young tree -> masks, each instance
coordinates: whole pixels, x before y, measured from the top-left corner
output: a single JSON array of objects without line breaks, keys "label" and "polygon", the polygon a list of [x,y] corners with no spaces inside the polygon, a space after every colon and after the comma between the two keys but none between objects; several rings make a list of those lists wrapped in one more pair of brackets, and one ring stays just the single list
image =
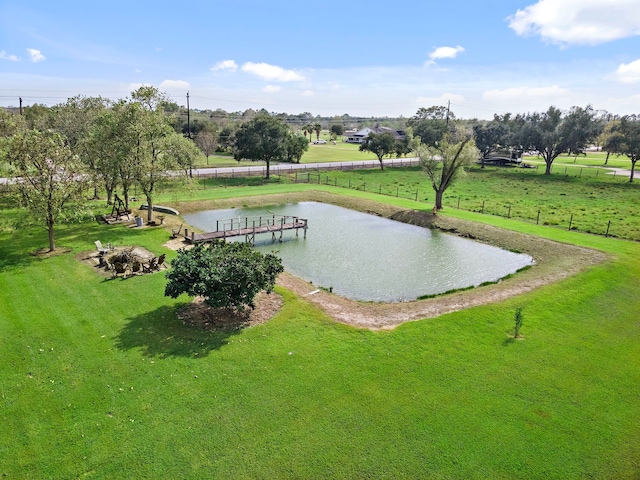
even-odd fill
[{"label": "young tree", "polygon": [[234,152],[234,158],[238,161],[245,159],[253,161],[264,161],[266,164],[266,178],[270,179],[270,164],[274,161],[283,161],[287,160],[288,144],[290,133],[285,123],[281,120],[268,115],[261,114],[242,125],[236,134]]},{"label": "young tree", "polygon": [[300,163],[301,158],[304,153],[309,149],[309,143],[306,138],[299,135],[290,134],[287,145],[287,162],[294,163]]},{"label": "young tree", "polygon": [[49,251],[55,251],[54,226],[59,222],[70,218],[79,213],[83,207],[82,194],[87,186],[87,177],[84,173],[83,165],[79,158],[71,152],[61,135],[52,131],[42,132],[31,130],[11,137],[8,153],[15,175],[21,179],[17,184],[22,203],[36,219],[46,226],[49,239]]},{"label": "young tree", "polygon": [[381,169],[384,169],[383,158],[384,156],[392,154],[396,151],[396,140],[394,136],[391,132],[386,132],[378,134],[371,132],[364,140],[362,144],[360,144],[359,151],[368,151],[374,153],[379,160]]},{"label": "young tree", "polygon": [[206,304],[214,308],[231,308],[241,311],[248,307],[253,309],[255,296],[261,291],[272,292],[277,277],[283,270],[281,259],[272,254],[263,254],[253,249],[248,243],[234,242],[220,242],[208,245],[198,244],[189,250],[182,249],[178,251],[178,256],[172,262],[172,268],[166,275],[168,282],[165,288],[165,296],[176,298],[183,293],[192,296],[202,296]]},{"label": "young tree", "polygon": [[344,126],[341,124],[334,124],[336,123],[332,124],[330,128],[331,138],[336,141],[337,137],[342,136],[344,133]]},{"label": "young tree", "polygon": [[566,114],[557,108],[552,106],[544,113],[527,114],[521,117],[521,127],[517,138],[525,150],[535,150],[542,156],[546,164],[545,174],[550,174],[553,161],[562,153],[582,152],[588,144],[592,140],[600,133],[601,124],[595,120],[595,112],[589,105],[585,108],[574,107]]},{"label": "young tree", "polygon": [[631,162],[630,182],[633,182],[636,162],[640,159],[640,118],[635,115],[629,115],[621,118],[616,124],[605,145],[605,150],[618,154],[627,156]]},{"label": "young tree", "polygon": [[216,147],[215,134],[214,132],[205,130],[201,130],[196,134],[195,138],[195,142],[202,152],[206,156],[207,166],[210,154],[214,152]]},{"label": "young tree", "polygon": [[429,177],[436,195],[435,208],[441,211],[443,194],[459,175],[464,172],[464,167],[474,163],[478,158],[479,152],[475,145],[471,132],[459,127],[446,134],[444,138],[435,145],[426,145],[419,143],[415,148],[423,168]]}]

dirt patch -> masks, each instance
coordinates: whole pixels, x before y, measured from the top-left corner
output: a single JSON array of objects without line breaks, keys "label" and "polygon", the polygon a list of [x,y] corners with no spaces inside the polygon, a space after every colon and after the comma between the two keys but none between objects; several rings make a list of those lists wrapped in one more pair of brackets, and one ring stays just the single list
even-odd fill
[{"label": "dirt patch", "polygon": [[[89,266],[98,274],[106,278],[110,278],[114,276],[113,271],[106,264],[101,264],[100,257],[96,250],[81,252],[75,255],[76,260]],[[122,251],[127,251],[139,258],[143,264],[148,264],[151,259],[158,256],[143,247],[137,246],[122,246],[106,255],[108,257]],[[166,266],[160,265],[159,271],[166,268]],[[136,274],[142,274],[143,270],[142,269]],[[154,272],[148,272],[146,273],[156,273]]]},{"label": "dirt patch", "polygon": [[[571,276],[587,268],[607,260],[607,255],[598,251],[544,239],[487,225],[424,212],[410,210],[353,197],[345,197],[324,192],[310,192],[183,203],[179,204],[179,209],[185,213],[211,209],[267,205],[303,201],[316,201],[328,203],[420,226],[437,229],[513,251],[531,255],[535,261],[534,266],[498,283],[428,299],[397,303],[362,302],[350,300],[322,290],[318,291],[316,286],[285,272],[278,277],[277,283],[318,306],[337,321],[354,326],[376,330],[393,328],[404,322],[433,317],[478,305],[498,302]],[[187,245],[181,240],[171,240],[170,244],[177,249]]]},{"label": "dirt patch", "polygon": [[242,312],[221,308],[215,309],[205,304],[202,298],[197,298],[191,303],[183,307],[178,311],[177,316],[184,324],[206,330],[236,331],[248,327],[258,325],[267,321],[273,317],[280,309],[283,302],[281,296],[276,293],[267,294],[261,291],[254,300],[255,309],[246,309]]}]

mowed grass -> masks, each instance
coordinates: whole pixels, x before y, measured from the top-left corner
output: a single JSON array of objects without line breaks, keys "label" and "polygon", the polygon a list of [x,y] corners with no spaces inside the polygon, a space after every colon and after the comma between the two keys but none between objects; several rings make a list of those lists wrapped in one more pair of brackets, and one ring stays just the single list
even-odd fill
[{"label": "mowed grass", "polygon": [[[302,156],[300,163],[320,163],[350,161],[360,161],[377,160],[377,157],[372,152],[363,152],[359,151],[359,145],[342,142],[341,140],[336,141],[336,145],[333,144],[328,135],[322,133],[321,138],[325,139],[328,143],[316,145],[310,142],[309,148]],[[237,162],[230,153],[216,154],[210,155],[208,160],[203,154],[197,162],[197,167],[229,167],[259,165],[263,165],[263,162],[255,162],[247,161]],[[313,134],[313,141],[317,137]]]},{"label": "mowed grass", "polygon": [[[121,245],[142,245],[156,253],[176,254],[161,246],[169,238],[165,230],[84,224],[58,228],[57,244],[73,250],[57,257],[40,258],[30,254],[48,243],[41,229],[0,234],[0,418],[0,472],[8,478],[517,478],[636,478],[640,472],[640,301],[640,244],[472,213],[452,211],[473,219],[610,252],[611,261],[566,280],[507,301],[403,325],[393,331],[373,332],[337,324],[312,305],[280,288],[285,307],[269,323],[232,333],[195,331],[176,320],[175,310],[189,299],[170,300],[163,296],[163,273],[125,279],[104,279],[74,257],[80,252],[93,250],[96,239]],[[197,191],[198,196],[214,198],[310,188],[304,185],[270,186]],[[512,340],[513,315],[517,306],[524,306],[523,340]],[[354,191],[345,192],[410,205],[409,201]]]}]

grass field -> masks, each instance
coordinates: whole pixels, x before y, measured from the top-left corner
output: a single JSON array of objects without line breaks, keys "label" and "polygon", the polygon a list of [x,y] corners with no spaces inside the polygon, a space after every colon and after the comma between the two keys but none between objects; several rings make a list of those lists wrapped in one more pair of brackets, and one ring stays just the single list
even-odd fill
[{"label": "grass field", "polygon": [[[454,478],[500,479],[637,478],[640,473],[640,244],[447,207],[448,214],[608,252],[612,260],[569,279],[502,302],[403,325],[392,331],[372,332],[338,324],[303,299],[279,287],[285,301],[282,311],[268,323],[238,332],[201,332],[183,326],[174,311],[189,299],[169,300],[162,295],[165,282],[162,273],[121,280],[103,279],[75,257],[93,250],[96,239],[121,245],[141,245],[154,252],[176,255],[162,246],[169,234],[163,229],[137,229],[88,223],[58,228],[57,244],[70,252],[45,259],[31,254],[47,244],[45,231],[34,228],[0,232],[0,417],[0,473],[7,478]],[[200,189],[187,195],[194,200],[308,190],[310,185],[272,184],[237,188]],[[369,192],[314,186],[411,208],[431,208],[428,204]],[[514,310],[524,305],[523,340],[511,341]],[[535,177],[528,188],[568,188],[569,183]],[[624,209],[628,197],[608,196],[609,207]],[[388,184],[409,172],[386,173]],[[3,215],[13,216],[10,205],[4,203]],[[169,201],[178,194],[167,193],[164,200]]]}]

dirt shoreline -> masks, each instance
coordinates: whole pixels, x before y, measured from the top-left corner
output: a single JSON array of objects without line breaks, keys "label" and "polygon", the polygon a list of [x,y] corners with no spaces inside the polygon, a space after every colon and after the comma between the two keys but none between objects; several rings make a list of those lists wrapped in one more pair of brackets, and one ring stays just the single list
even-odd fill
[{"label": "dirt shoreline", "polygon": [[[335,320],[352,326],[376,330],[393,328],[405,322],[434,317],[474,306],[498,302],[571,276],[592,266],[606,261],[608,257],[603,252],[548,240],[487,225],[419,211],[405,209],[368,200],[342,196],[318,191],[312,191],[303,193],[270,195],[219,200],[181,203],[176,207],[183,213],[212,209],[267,205],[303,201],[316,201],[333,204],[411,224],[440,230],[510,250],[528,254],[536,261],[534,266],[498,283],[428,299],[396,303],[363,302],[350,300],[317,288],[312,284],[285,272],[278,277],[277,284],[316,305]],[[173,240],[166,245],[176,250],[185,244],[179,240]]]}]

